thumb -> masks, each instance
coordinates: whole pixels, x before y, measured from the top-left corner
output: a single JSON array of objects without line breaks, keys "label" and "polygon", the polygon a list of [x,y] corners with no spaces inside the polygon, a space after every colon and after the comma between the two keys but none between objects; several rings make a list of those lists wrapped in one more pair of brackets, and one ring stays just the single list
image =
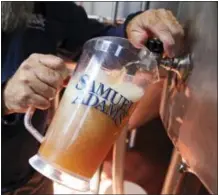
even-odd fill
[{"label": "thumb", "polygon": [[133,31],[129,32],[129,40],[132,44],[132,45],[138,49],[142,48],[143,47],[145,42],[148,38],[148,34],[144,29],[143,31],[141,30],[137,31]]}]

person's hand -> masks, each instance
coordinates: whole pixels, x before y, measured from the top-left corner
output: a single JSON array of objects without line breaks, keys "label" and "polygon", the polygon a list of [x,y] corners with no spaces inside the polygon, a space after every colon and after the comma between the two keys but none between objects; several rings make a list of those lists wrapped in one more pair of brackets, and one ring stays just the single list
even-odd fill
[{"label": "person's hand", "polygon": [[173,12],[163,9],[152,9],[144,12],[134,17],[127,25],[126,31],[127,33],[128,38],[133,45],[137,48],[141,48],[149,37],[156,37],[160,39],[163,43],[164,47],[164,50],[169,57],[175,57],[182,47],[182,43],[184,35],[184,31],[182,27],[172,13]]},{"label": "person's hand", "polygon": [[64,80],[68,74],[66,67],[62,59],[58,57],[52,55],[32,54],[29,58],[24,61],[11,79],[7,83],[5,87],[3,92],[4,106],[4,114],[19,113],[24,113],[30,105],[42,110],[49,108],[50,104],[50,100],[54,98],[57,91],[61,89]]}]

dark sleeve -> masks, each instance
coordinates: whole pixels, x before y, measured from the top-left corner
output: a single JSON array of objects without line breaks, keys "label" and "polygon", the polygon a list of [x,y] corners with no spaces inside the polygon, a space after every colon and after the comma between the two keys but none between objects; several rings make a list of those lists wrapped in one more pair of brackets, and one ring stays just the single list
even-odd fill
[{"label": "dark sleeve", "polygon": [[87,15],[83,7],[79,6],[72,2],[60,1],[54,2],[44,2],[46,23],[45,29],[47,34],[57,43],[61,41],[64,48],[72,52],[77,52],[87,40],[93,37],[99,36],[103,32],[109,27],[104,25],[100,23],[95,20],[88,19]]},{"label": "dark sleeve", "polygon": [[101,36],[112,36],[125,37],[126,35],[125,29],[128,22],[136,15],[140,13],[140,12],[135,13],[128,16],[126,22],[123,24],[118,26],[106,25],[97,21],[93,19],[89,19],[83,7],[79,6],[74,3],[70,2],[57,2],[45,2],[45,15],[47,22],[47,32],[50,34],[56,39],[63,41],[62,47],[67,50],[73,52],[78,52],[86,41],[94,37]]}]

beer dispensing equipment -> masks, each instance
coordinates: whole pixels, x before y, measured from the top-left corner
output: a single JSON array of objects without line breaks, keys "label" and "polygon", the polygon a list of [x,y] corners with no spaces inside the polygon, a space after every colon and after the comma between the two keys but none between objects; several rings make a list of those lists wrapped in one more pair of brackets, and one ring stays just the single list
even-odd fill
[{"label": "beer dispensing equipment", "polygon": [[[172,58],[164,57],[163,52],[164,52],[163,45],[163,44],[159,39],[155,38],[153,39],[149,39],[145,44],[145,48],[144,48],[140,51],[139,55],[143,55],[146,59],[148,59],[152,58],[156,60],[160,71],[160,77],[165,76],[169,73],[167,72],[172,72],[176,73],[176,76],[179,82],[180,83],[185,82],[188,76],[191,72],[192,68],[191,62],[191,58],[190,54],[185,55],[180,57]],[[126,130],[124,130],[119,138],[116,143],[114,148],[113,155],[113,165],[112,169],[113,175],[112,173],[113,181],[113,193],[116,194],[124,194],[123,180],[124,178],[124,159],[126,148],[126,144],[127,134]],[[136,131],[134,129],[132,137],[130,133],[129,142],[130,145],[131,143],[131,148],[134,143],[135,135]]]}]

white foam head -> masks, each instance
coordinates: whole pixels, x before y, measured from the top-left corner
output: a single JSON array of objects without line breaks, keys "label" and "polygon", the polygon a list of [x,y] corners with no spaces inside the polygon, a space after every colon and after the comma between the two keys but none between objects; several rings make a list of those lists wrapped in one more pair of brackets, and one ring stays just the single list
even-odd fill
[{"label": "white foam head", "polygon": [[126,70],[124,67],[123,69],[118,71],[118,70],[109,71],[101,70],[98,74],[97,78],[95,79],[109,86],[124,96],[124,97],[133,102],[137,102],[143,96],[144,92],[144,90],[140,87],[130,81],[125,81],[126,74]]},{"label": "white foam head", "polygon": [[131,102],[136,102],[140,100],[140,99],[143,95],[144,93],[143,89],[139,87],[132,83],[128,82],[123,82],[125,83],[120,83],[116,85],[115,84],[112,88],[119,92],[121,94],[126,98],[129,100],[133,101]]}]

